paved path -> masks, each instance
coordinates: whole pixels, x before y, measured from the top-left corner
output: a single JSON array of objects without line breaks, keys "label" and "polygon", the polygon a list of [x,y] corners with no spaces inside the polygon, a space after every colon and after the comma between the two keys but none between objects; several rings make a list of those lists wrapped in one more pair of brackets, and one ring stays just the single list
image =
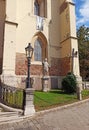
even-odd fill
[{"label": "paved path", "polygon": [[89,101],[78,105],[76,105],[74,106],[61,109],[55,109],[51,111],[39,114],[31,118],[32,117],[28,118],[23,119],[25,120],[21,119],[21,120],[16,122],[10,123],[1,124],[0,126],[0,130],[89,130]]}]

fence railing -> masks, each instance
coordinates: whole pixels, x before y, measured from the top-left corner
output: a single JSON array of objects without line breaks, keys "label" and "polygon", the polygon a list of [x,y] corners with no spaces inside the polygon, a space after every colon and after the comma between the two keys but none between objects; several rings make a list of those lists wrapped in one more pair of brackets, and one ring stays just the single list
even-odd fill
[{"label": "fence railing", "polygon": [[24,105],[25,95],[25,90],[20,88],[13,87],[3,84],[1,84],[0,87],[0,102],[6,105],[11,107],[20,109],[24,109]]}]

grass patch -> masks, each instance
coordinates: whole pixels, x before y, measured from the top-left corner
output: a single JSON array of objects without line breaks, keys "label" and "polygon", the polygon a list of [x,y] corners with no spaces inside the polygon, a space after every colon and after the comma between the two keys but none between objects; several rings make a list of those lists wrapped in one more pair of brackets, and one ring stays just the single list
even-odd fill
[{"label": "grass patch", "polygon": [[[51,90],[50,92],[46,92],[36,91],[34,93],[34,102],[36,111],[38,111],[51,108],[58,106],[59,106],[72,103],[76,101],[78,101],[77,96],[76,94],[66,94],[60,90]],[[83,89],[82,94],[83,99],[89,98],[89,90],[84,90]]]},{"label": "grass patch", "polygon": [[89,98],[89,90],[83,90],[82,93],[82,98],[84,99]]},{"label": "grass patch", "polygon": [[70,103],[77,101],[77,97],[76,94],[66,94],[64,93],[60,90],[52,90],[49,92],[41,92],[35,91],[34,96],[34,101],[35,107],[37,111],[46,109],[61,105],[67,104]]}]

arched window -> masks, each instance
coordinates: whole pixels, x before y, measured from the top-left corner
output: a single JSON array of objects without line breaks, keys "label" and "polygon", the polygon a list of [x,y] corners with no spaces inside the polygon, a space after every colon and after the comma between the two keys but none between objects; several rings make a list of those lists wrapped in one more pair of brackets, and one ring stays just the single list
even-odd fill
[{"label": "arched window", "polygon": [[37,61],[42,61],[42,46],[41,48],[42,45],[41,41],[38,39],[37,39],[34,44],[34,60]]}]

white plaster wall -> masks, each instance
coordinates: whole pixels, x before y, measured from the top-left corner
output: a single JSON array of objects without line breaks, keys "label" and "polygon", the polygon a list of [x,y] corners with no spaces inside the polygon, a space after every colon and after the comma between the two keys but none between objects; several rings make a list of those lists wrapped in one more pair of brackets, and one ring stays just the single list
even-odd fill
[{"label": "white plaster wall", "polygon": [[[74,65],[73,65],[73,71],[75,75],[79,76],[80,75],[80,68],[79,68],[79,54],[77,54],[77,57],[74,57]],[[76,52],[77,51],[78,52],[78,43],[77,43],[77,39],[71,39],[71,48],[74,48],[74,52]],[[72,51],[72,50],[71,51]],[[72,53],[72,52],[71,52]]]},{"label": "white plaster wall", "polygon": [[17,6],[17,2],[16,1],[18,0],[6,0],[6,20],[14,22],[16,22],[16,14]]},{"label": "white plaster wall", "polygon": [[16,21],[16,9],[17,5],[16,0],[14,1],[10,0],[6,0],[6,17],[5,21],[4,36],[4,44],[3,59],[3,74],[15,74],[15,61],[16,45],[16,23],[15,25]]},{"label": "white plaster wall", "polygon": [[[16,39],[17,43],[16,41],[17,45],[16,43],[16,52],[20,52],[23,53],[26,51],[24,50],[28,43],[33,41],[32,40],[32,39],[34,35],[38,32],[40,31],[38,30],[36,30],[36,16],[34,14],[34,9],[32,7],[34,3],[33,0],[29,1],[30,0],[19,0],[17,3],[17,19],[18,25]],[[44,25],[42,33],[46,36],[48,43],[49,45],[49,26],[51,19],[50,21],[51,17],[51,12],[50,14],[51,10],[50,12],[51,8],[51,1],[49,1],[51,0],[47,1],[47,5],[48,3],[47,8],[48,6],[47,15],[48,17],[43,20],[44,21]]]},{"label": "white plaster wall", "polygon": [[7,73],[12,74],[16,73],[15,72],[15,53],[16,49],[15,45],[16,41],[16,26],[14,26],[16,25],[12,26],[8,24],[5,24],[5,35],[4,44],[4,48],[3,63],[3,73],[5,74],[9,74]]},{"label": "white plaster wall", "polygon": [[[37,30],[36,29],[36,16],[34,16],[33,11],[32,7],[31,9],[30,7],[34,4],[33,1],[25,0],[19,0],[17,3],[17,19],[18,23],[17,34],[17,39],[16,52],[19,52],[24,53],[25,50],[24,49],[27,45],[28,43],[32,41],[32,37],[39,31]],[[44,18],[44,25],[42,33],[46,36],[49,47],[49,56],[51,55],[53,57],[59,57],[59,49],[58,51],[60,38],[59,34],[60,32],[59,17],[58,19],[59,15],[59,0],[56,1],[56,2],[52,0],[52,1],[50,0],[48,1],[47,2],[47,18]],[[57,49],[53,48],[56,47]]]},{"label": "white plaster wall", "polygon": [[51,0],[51,20],[49,26],[49,57],[59,58],[60,56],[60,18],[59,9],[60,1],[58,0],[56,0],[56,2],[53,0]]},{"label": "white plaster wall", "polygon": [[76,37],[76,23],[75,10],[75,6],[71,4],[70,4],[69,8],[70,18],[70,32],[71,36]]}]

